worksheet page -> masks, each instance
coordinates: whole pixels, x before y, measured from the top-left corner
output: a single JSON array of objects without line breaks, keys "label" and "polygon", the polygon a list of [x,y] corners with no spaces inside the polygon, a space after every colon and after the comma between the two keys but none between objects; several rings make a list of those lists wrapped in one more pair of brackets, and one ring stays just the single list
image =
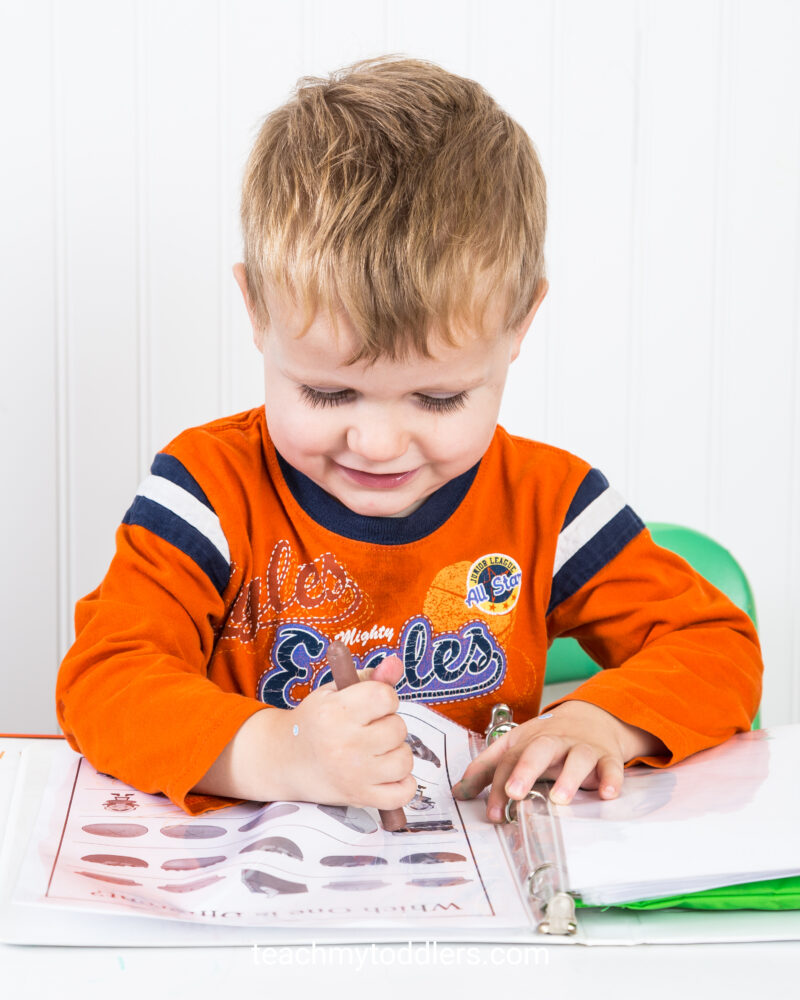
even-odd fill
[{"label": "worksheet page", "polygon": [[408,926],[523,927],[531,922],[496,827],[485,820],[485,801],[457,802],[450,792],[470,761],[469,732],[422,705],[402,702],[399,712],[406,723],[415,763],[416,795],[406,808],[407,826],[394,834],[382,830],[376,809],[284,802],[240,804],[192,818],[162,796],[144,794],[100,772],[65,745],[59,748],[43,799],[37,827],[13,900],[18,902],[213,923],[266,926],[309,925]]},{"label": "worksheet page", "polygon": [[602,801],[595,792],[579,791],[570,805],[555,807],[566,852],[570,887],[591,905],[603,905],[682,893],[752,881],[800,874],[800,784],[796,775],[800,755],[800,725],[794,724],[738,734],[719,746],[698,753],[667,769],[629,768],[619,798]]}]

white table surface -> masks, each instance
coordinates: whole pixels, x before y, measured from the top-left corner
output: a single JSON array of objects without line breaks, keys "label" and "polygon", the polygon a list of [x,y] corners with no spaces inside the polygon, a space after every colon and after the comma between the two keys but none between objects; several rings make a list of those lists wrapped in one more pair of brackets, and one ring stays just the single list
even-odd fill
[{"label": "white table surface", "polygon": [[[465,997],[494,998],[499,990],[508,995],[576,998],[584,994],[594,999],[640,997],[650,1000],[704,997],[723,994],[728,998],[751,998],[762,993],[795,996],[800,989],[800,941],[740,944],[638,945],[621,947],[548,945],[544,938],[531,945],[439,943],[371,944],[366,934],[363,944],[270,946],[256,928],[252,945],[227,947],[60,947],[0,944],[0,996],[10,998],[113,998],[159,996],[220,997],[243,989],[246,996],[308,997],[342,998],[367,997],[410,1000],[444,996],[457,987]],[[42,742],[0,739],[0,746],[8,750]],[[70,919],[81,920],[77,912]]]},{"label": "white table surface", "polygon": [[171,996],[218,997],[235,995],[304,998],[316,995],[327,998],[381,997],[387,1000],[420,1000],[424,997],[446,997],[456,988],[466,997],[493,998],[499,989],[509,997],[621,998],[640,997],[652,1000],[722,996],[735,1000],[762,996],[796,996],[800,962],[800,944],[793,941],[742,945],[643,945],[625,948],[468,945],[446,945],[425,960],[424,946],[380,945],[371,953],[370,945],[280,948],[254,956],[253,948],[64,948],[0,945],[0,973],[3,996],[10,998],[134,998]]}]

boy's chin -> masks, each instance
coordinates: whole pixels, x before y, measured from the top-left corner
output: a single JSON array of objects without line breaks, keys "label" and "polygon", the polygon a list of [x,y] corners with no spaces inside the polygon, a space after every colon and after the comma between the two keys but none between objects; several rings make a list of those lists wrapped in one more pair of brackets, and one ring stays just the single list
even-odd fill
[{"label": "boy's chin", "polygon": [[418,509],[424,501],[425,497],[404,501],[399,498],[394,502],[388,497],[382,496],[377,498],[337,498],[349,509],[358,515],[370,517],[406,517]]},{"label": "boy's chin", "polygon": [[389,491],[362,491],[334,490],[327,488],[328,493],[355,514],[367,517],[405,517],[417,510],[426,500],[428,496],[415,496],[413,492],[404,496],[398,494],[390,495]]}]

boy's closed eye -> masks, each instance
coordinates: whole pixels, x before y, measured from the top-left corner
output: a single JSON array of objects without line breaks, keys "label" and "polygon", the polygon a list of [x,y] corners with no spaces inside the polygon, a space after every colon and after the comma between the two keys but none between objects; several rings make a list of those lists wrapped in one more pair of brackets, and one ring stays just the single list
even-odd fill
[{"label": "boy's closed eye", "polygon": [[[336,406],[353,400],[357,394],[352,390],[348,389],[332,390],[326,391],[303,384],[299,388],[304,401],[313,407],[323,407]],[[447,413],[456,411],[464,407],[468,398],[468,392],[464,390],[450,395],[432,395],[420,393],[415,393],[415,398],[421,408],[432,412]]]}]

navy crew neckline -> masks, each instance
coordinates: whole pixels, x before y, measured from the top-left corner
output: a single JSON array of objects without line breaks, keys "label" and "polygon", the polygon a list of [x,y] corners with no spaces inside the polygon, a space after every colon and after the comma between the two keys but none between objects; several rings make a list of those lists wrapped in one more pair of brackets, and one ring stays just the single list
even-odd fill
[{"label": "navy crew neckline", "polygon": [[351,510],[286,461],[276,450],[275,454],[285,481],[293,497],[308,516],[325,529],[352,540],[382,545],[398,545],[416,542],[430,535],[445,523],[465,498],[478,472],[480,461],[464,473],[446,483],[426,499],[418,509],[403,517],[371,516],[361,515]]}]

